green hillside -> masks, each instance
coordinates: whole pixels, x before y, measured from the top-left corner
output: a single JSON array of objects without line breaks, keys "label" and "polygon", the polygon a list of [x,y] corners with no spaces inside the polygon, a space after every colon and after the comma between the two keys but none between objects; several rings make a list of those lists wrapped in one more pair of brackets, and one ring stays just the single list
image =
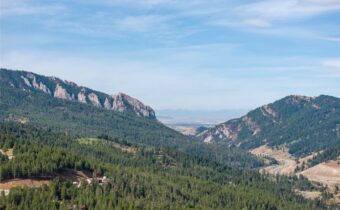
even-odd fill
[{"label": "green hillside", "polygon": [[6,122],[16,122],[25,123],[79,138],[84,137],[88,138],[102,136],[106,136],[137,145],[146,145],[155,148],[167,148],[179,150],[190,154],[194,151],[197,155],[211,158],[218,162],[229,165],[252,168],[261,166],[263,163],[244,151],[235,149],[231,151],[227,146],[218,147],[205,145],[193,138],[185,136],[167,127],[155,120],[137,116],[130,113],[124,113],[108,110],[77,102],[55,98],[47,94],[37,91],[25,90],[8,86],[8,82],[4,83],[0,82],[0,120]]},{"label": "green hillside", "polygon": [[301,96],[289,96],[270,104],[263,106],[252,111],[240,118],[228,121],[198,135],[202,139],[208,139],[216,143],[220,142],[230,144],[237,145],[245,149],[251,149],[266,144],[273,147],[277,147],[284,146],[289,148],[289,152],[296,156],[303,156],[333,147],[340,144],[340,135],[339,131],[340,119],[340,98],[322,95],[316,98]]}]

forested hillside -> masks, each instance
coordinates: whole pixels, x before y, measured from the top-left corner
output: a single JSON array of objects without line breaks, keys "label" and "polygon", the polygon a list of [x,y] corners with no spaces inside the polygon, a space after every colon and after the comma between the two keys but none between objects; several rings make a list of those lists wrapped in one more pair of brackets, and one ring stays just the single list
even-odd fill
[{"label": "forested hillside", "polygon": [[334,147],[340,144],[340,99],[330,96],[322,95],[318,97],[292,96],[286,97],[271,104],[265,105],[250,112],[246,115],[240,118],[231,120],[199,134],[198,137],[208,143],[226,143],[230,145],[236,145],[242,148],[249,149],[257,147],[266,144],[272,147],[285,147],[289,148],[289,152],[297,157],[309,155],[313,152],[317,152]]},{"label": "forested hillside", "polygon": [[[95,143],[87,144],[82,143],[74,136],[56,133],[49,130],[11,123],[2,124],[0,128],[0,148],[14,148],[14,159],[10,161],[5,159],[0,166],[2,180],[8,180],[12,178],[49,177],[54,180],[48,186],[35,189],[12,189],[8,196],[0,195],[0,202],[1,208],[10,209],[20,209],[28,206],[32,209],[127,209],[300,209],[320,209],[324,208],[321,202],[308,201],[293,193],[293,189],[305,190],[314,188],[306,179],[291,178],[278,176],[274,179],[251,170],[245,169],[239,169],[220,163],[200,154],[200,151],[189,153],[180,152],[169,148],[162,150],[147,146],[139,146],[131,144],[106,136],[98,137]],[[87,170],[98,176],[106,175],[109,181],[103,184],[95,182],[91,184],[83,183],[78,187],[67,181],[62,181],[54,174],[66,169]],[[136,148],[136,153],[125,152],[113,146],[113,142]]]},{"label": "forested hillside", "polygon": [[[84,137],[96,137],[101,135],[105,135],[138,145],[148,145],[157,148],[172,148],[187,152],[198,151],[197,154],[209,156],[217,161],[222,162],[231,158],[229,153],[225,152],[228,146],[211,146],[207,147],[192,138],[183,135],[169,128],[154,120],[136,116],[128,113],[113,112],[108,110],[98,108],[85,104],[54,98],[38,92],[25,91],[10,87],[1,86],[0,93],[0,119],[7,122],[16,122],[35,125],[59,132],[75,136]],[[240,149],[238,152],[233,152],[240,154],[240,158],[235,160],[232,164],[241,166],[254,167],[261,166],[263,163]]]},{"label": "forested hillside", "polygon": [[111,136],[122,138],[134,142],[151,144],[155,145],[170,144],[177,139],[188,139],[188,138],[168,128],[155,120],[139,117],[135,115],[127,113],[114,112],[78,102],[55,98],[40,92],[26,91],[21,89],[8,86],[0,82],[0,119],[7,121],[14,121],[24,123],[28,123],[42,126],[63,132],[86,136],[96,136],[105,133]]}]

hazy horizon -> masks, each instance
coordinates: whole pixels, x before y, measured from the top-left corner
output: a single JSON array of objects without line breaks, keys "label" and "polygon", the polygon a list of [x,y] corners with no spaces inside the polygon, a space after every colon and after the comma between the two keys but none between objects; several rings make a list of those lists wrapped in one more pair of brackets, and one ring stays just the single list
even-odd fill
[{"label": "hazy horizon", "polygon": [[204,126],[215,125],[224,122],[228,121],[228,120],[240,117],[246,114],[246,113],[251,110],[247,109],[232,109],[210,110],[195,110],[173,109],[165,109],[161,110],[155,110],[157,118],[162,122],[168,125],[176,125],[180,124],[185,125],[200,125]]}]

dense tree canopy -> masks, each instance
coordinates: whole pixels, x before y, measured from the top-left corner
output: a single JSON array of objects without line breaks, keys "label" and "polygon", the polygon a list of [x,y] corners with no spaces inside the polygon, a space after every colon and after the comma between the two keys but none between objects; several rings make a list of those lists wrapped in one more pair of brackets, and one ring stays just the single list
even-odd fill
[{"label": "dense tree canopy", "polygon": [[[33,127],[13,124],[1,124],[0,129],[0,148],[14,148],[14,159],[0,165],[2,179],[52,176],[55,180],[48,186],[35,189],[13,189],[8,196],[0,196],[1,205],[7,209],[24,209],[28,207],[32,209],[66,209],[70,208],[99,209],[236,209],[315,209],[322,208],[321,202],[313,202],[307,201],[291,192],[293,188],[308,189],[314,188],[307,180],[302,179],[277,176],[274,180],[268,176],[262,175],[250,169],[244,169],[233,167],[231,155],[235,155],[234,159],[238,158],[237,153],[231,153],[229,163],[222,164],[209,156],[201,155],[200,148],[192,148],[189,153],[183,152],[169,148],[158,148],[147,146],[139,146],[106,136],[101,136],[89,144],[85,144],[76,137]],[[90,185],[83,183],[80,188],[71,183],[59,180],[53,173],[66,168],[95,171],[99,174],[109,177],[110,182],[106,184],[95,183]],[[114,146],[113,142],[137,148],[137,152],[133,153],[125,152]]]}]

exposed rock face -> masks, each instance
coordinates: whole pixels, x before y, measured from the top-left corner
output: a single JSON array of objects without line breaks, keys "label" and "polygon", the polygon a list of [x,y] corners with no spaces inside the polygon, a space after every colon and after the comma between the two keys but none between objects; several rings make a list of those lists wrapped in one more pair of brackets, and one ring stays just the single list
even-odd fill
[{"label": "exposed rock face", "polygon": [[276,112],[268,105],[264,105],[266,106],[263,106],[261,110],[263,110],[263,114],[266,116],[270,116],[274,118],[277,116]]},{"label": "exposed rock face", "polygon": [[122,112],[126,111],[127,107],[124,105],[123,96],[120,94],[116,95],[113,95],[112,97],[113,99],[112,110],[116,110],[117,111]]},{"label": "exposed rock face", "polygon": [[[36,77],[39,76],[32,73],[27,73],[25,72],[21,77],[25,85],[24,84],[24,89],[31,88],[36,89],[34,90],[39,90],[47,94],[50,94],[51,96],[52,92],[51,89],[43,82],[45,81],[38,81],[40,80]],[[57,84],[57,85],[54,92],[53,90],[53,95],[56,97],[60,98],[67,99],[69,95],[65,89],[59,84]],[[48,78],[50,80],[56,81],[58,80],[54,77],[45,77]],[[12,87],[16,87],[17,86],[13,84],[15,83],[10,82],[10,84]],[[25,86],[26,84],[26,88]]]},{"label": "exposed rock face", "polygon": [[250,130],[254,133],[251,135],[255,135],[258,134],[261,130],[261,129],[257,124],[257,123],[252,120],[251,117],[246,116],[242,118],[242,121],[248,126],[249,130]]},{"label": "exposed rock face", "polygon": [[29,80],[27,80],[29,79],[23,76],[21,76],[21,77],[26,85],[29,87],[33,87],[32,86]]},{"label": "exposed rock face", "polygon": [[29,72],[25,78],[25,76],[21,76],[21,77],[24,81],[24,82],[28,87],[32,87],[38,90],[40,90],[45,93],[50,94],[51,94],[51,92],[49,88],[44,84],[42,82],[38,83],[36,78],[34,74],[30,73]]},{"label": "exposed rock face", "polygon": [[108,98],[105,98],[104,107],[109,110],[112,109],[112,106]]},{"label": "exposed rock face", "polygon": [[238,120],[230,120],[229,123],[225,123],[218,125],[213,129],[209,129],[197,135],[201,138],[203,139],[205,143],[210,143],[222,141],[225,139],[229,139],[231,141],[236,141],[238,138],[238,133],[241,129],[241,124],[239,124]]},{"label": "exposed rock face", "polygon": [[57,84],[57,85],[54,92],[54,97],[68,100],[72,100],[72,97],[70,95],[61,85]]},{"label": "exposed rock face", "polygon": [[292,103],[293,103],[297,104],[301,102],[301,101],[310,102],[313,100],[313,97],[304,96],[298,95],[293,95],[287,98],[287,100],[291,102]]},{"label": "exposed rock face", "polygon": [[210,135],[209,135],[204,139],[204,143],[210,144],[211,142],[212,144],[213,137]]},{"label": "exposed rock face", "polygon": [[154,110],[150,107],[145,105],[138,100],[127,95],[123,93],[120,93],[111,97],[113,98],[112,110],[114,110],[122,112],[128,111],[132,111],[138,115],[139,116],[147,117],[148,118],[154,119],[156,118]]},{"label": "exposed rock face", "polygon": [[32,79],[32,84],[34,88],[39,89],[40,89],[40,87],[36,80],[35,76],[31,74],[29,74],[28,77]]},{"label": "exposed rock face", "polygon": [[51,94],[51,90],[50,92],[49,88],[47,88],[47,86],[41,82],[40,81],[39,88],[39,89],[45,93]]},{"label": "exposed rock face", "polygon": [[[5,78],[6,74],[10,76],[7,82],[7,86],[18,87],[31,91],[40,91],[47,94],[51,95],[57,98],[68,100],[74,100],[83,103],[87,104],[88,103],[96,107],[114,111],[131,113],[139,116],[151,119],[156,119],[154,110],[150,107],[143,104],[142,102],[123,93],[118,94],[113,96],[96,91],[90,89],[85,87],[80,87],[73,82],[65,81],[55,77],[47,77],[39,75],[32,73],[21,71],[12,71],[4,69],[0,69],[0,76],[3,74]],[[20,81],[19,83],[12,78],[18,77]]]},{"label": "exposed rock face", "polygon": [[99,101],[98,96],[94,93],[92,93],[88,95],[88,98],[93,105],[97,107],[101,107],[101,103]]},{"label": "exposed rock face", "polygon": [[294,95],[287,97],[286,101],[288,102],[286,103],[297,104],[295,105],[301,104],[305,104],[303,105],[309,106],[315,109],[319,109],[321,107],[318,105],[314,103],[316,102],[314,102],[316,98],[315,97],[311,97],[298,95]]},{"label": "exposed rock face", "polygon": [[82,91],[78,93],[78,101],[82,103],[86,103],[86,96],[84,92],[86,90],[82,89]]}]

